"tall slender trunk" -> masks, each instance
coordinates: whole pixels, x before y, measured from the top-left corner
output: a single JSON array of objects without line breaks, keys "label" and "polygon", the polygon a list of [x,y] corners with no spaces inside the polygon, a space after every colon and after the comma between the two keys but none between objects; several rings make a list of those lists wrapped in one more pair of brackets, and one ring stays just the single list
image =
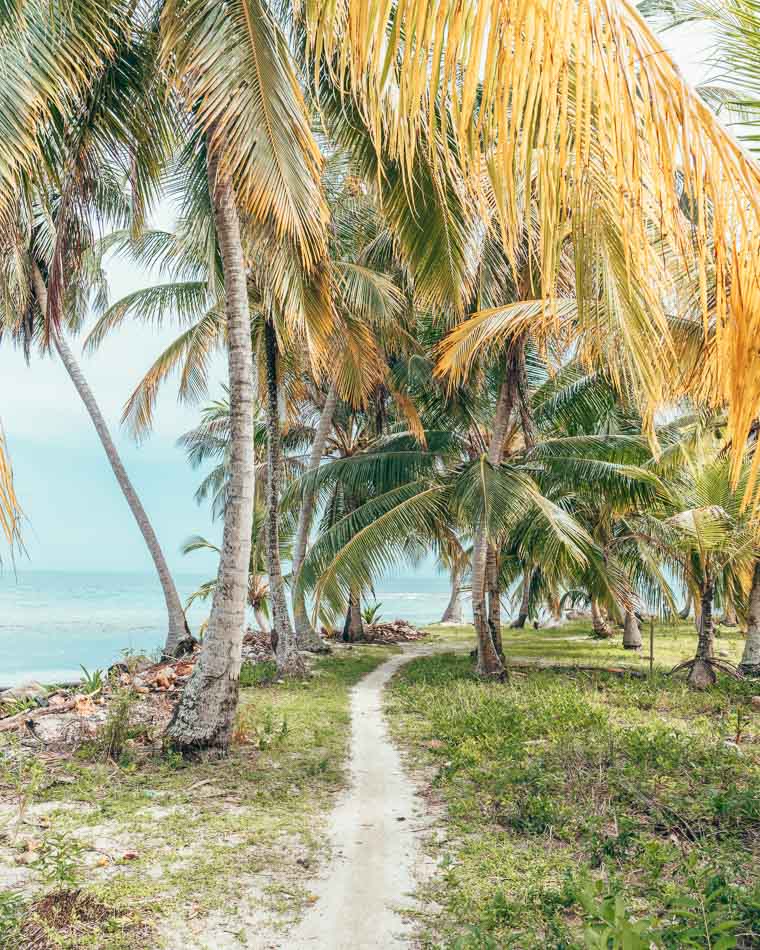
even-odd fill
[{"label": "tall slender trunk", "polygon": [[361,614],[361,599],[360,594],[356,589],[352,588],[350,592],[343,632],[343,638],[344,642],[356,642],[364,639],[364,631],[363,622]]},{"label": "tall slender trunk", "polygon": [[[193,639],[190,633],[176,587],[159,542],[148,516],[130,480],[93,393],[63,335],[62,329],[53,327],[51,331],[52,340],[60,358],[92,421],[110,465],[138,526],[154,563],[164,596],[168,618],[168,627],[164,650],[166,656],[174,656],[192,647]],[[47,289],[41,272],[37,264],[32,262],[32,275],[34,288],[40,308],[44,314],[47,310]]]},{"label": "tall slender trunk", "polygon": [[760,676],[760,560],[755,560],[752,584],[749,599],[749,609],[747,631],[747,636],[739,668],[742,673],[749,676]]},{"label": "tall slender trunk", "polygon": [[681,620],[687,620],[690,615],[692,607],[692,596],[691,589],[687,587],[686,594],[686,599],[684,607],[679,613],[678,615]]},{"label": "tall slender trunk", "polygon": [[521,603],[517,618],[511,623],[512,628],[519,629],[523,629],[527,620],[529,615],[530,591],[534,570],[532,566],[526,565],[524,569],[523,575]]},{"label": "tall slender trunk", "polygon": [[461,569],[454,568],[451,572],[451,593],[449,602],[441,619],[441,623],[463,624],[463,613],[461,599]]},{"label": "tall slender trunk", "polygon": [[608,639],[612,637],[612,630],[596,598],[591,598],[591,605],[592,628],[594,637],[598,639]]},{"label": "tall slender trunk", "polygon": [[641,632],[638,620],[633,610],[626,610],[624,623],[623,646],[626,649],[641,649],[642,645],[642,641]]},{"label": "tall slender trunk", "polygon": [[[478,643],[477,662],[477,674],[484,677],[505,677],[506,671],[493,640],[486,609],[486,582],[489,541],[487,525],[483,522],[476,528],[472,553],[472,600],[473,620]],[[511,363],[508,359],[506,377],[501,386],[494,415],[493,428],[486,460],[490,465],[495,467],[501,463],[505,439],[513,404],[513,384],[510,371]]]},{"label": "tall slender trunk", "polygon": [[501,610],[501,595],[499,579],[499,558],[494,545],[489,545],[487,556],[487,586],[488,608],[488,620],[491,634],[496,651],[502,660],[504,659],[504,651],[502,637]]},{"label": "tall slender trunk", "polygon": [[233,186],[229,174],[219,163],[219,149],[209,151],[207,170],[217,238],[224,270],[230,410],[230,470],[218,580],[202,650],[166,734],[174,747],[185,752],[203,751],[210,755],[225,755],[229,747],[238,700],[242,642],[244,632],[251,550],[254,500],[253,412],[254,406],[251,330],[245,266]]},{"label": "tall slender trunk", "polygon": [[714,625],[713,616],[714,582],[709,578],[702,583],[700,595],[700,617],[697,650],[696,655],[691,667],[688,679],[689,684],[700,689],[713,685],[716,680],[715,670],[709,661],[714,656]]},{"label": "tall slender trunk", "polygon": [[302,676],[305,672],[305,666],[298,652],[295,633],[290,621],[279,552],[279,503],[283,469],[282,461],[278,390],[278,346],[274,324],[268,320],[265,324],[265,338],[267,393],[266,420],[267,430],[267,563],[272,620],[272,629],[278,673],[282,676]]},{"label": "tall slender trunk", "polygon": [[738,617],[734,606],[732,603],[728,603],[724,609],[724,613],[719,622],[722,625],[732,627],[738,626]]},{"label": "tall slender trunk", "polygon": [[[292,600],[296,637],[299,648],[319,653],[325,649],[324,642],[312,625],[307,611],[304,592],[300,588],[298,582],[300,572],[306,553],[309,534],[315,505],[316,491],[314,486],[308,484],[303,495],[294,542],[292,565]],[[316,472],[322,460],[330,433],[338,397],[337,385],[333,382],[328,391],[320,414],[319,421],[310,453],[306,475]]]}]

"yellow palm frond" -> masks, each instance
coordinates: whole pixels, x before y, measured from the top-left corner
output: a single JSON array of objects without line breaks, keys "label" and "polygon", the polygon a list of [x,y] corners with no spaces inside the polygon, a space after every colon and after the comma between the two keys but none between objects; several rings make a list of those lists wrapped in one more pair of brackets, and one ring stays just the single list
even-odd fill
[{"label": "yellow palm frond", "polygon": [[19,503],[15,493],[13,481],[13,474],[4,433],[0,427],[0,528],[7,542],[12,545],[18,539],[19,523],[21,512]]},{"label": "yellow palm frond", "polygon": [[[309,38],[314,70],[329,70],[336,86],[350,94],[376,142],[405,169],[408,190],[413,194],[416,149],[428,147],[430,161],[460,169],[474,199],[486,204],[486,182],[490,183],[506,256],[515,267],[529,218],[535,225],[540,280],[532,295],[551,302],[557,295],[564,247],[572,242],[578,301],[594,300],[593,269],[605,247],[618,244],[616,291],[623,305],[632,302],[631,321],[620,330],[652,408],[663,399],[662,358],[673,349],[666,316],[674,298],[673,271],[663,260],[680,262],[681,270],[695,273],[702,317],[729,340],[735,331],[748,341],[760,302],[749,291],[759,281],[756,243],[760,229],[760,172],[681,76],[677,67],[629,0],[368,0],[301,0],[299,12]],[[727,342],[711,349],[714,359],[724,361],[715,375],[719,385],[718,397],[729,401],[729,429],[737,453],[741,453],[751,419],[760,412],[760,378],[745,382],[740,370],[752,351]],[[733,288],[742,285],[740,302],[732,303]],[[443,143],[451,143],[455,160],[449,161]],[[707,297],[711,280],[716,288],[713,304]],[[600,225],[612,233],[597,241]]]}]

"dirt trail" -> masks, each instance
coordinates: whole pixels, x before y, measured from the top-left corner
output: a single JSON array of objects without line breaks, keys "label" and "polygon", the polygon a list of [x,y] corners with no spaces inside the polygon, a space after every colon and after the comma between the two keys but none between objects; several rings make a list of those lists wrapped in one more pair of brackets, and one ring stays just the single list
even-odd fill
[{"label": "dirt trail", "polygon": [[411,946],[410,926],[401,915],[415,906],[410,895],[425,864],[421,840],[429,822],[421,799],[416,796],[413,784],[403,771],[400,754],[391,742],[382,710],[382,689],[398,668],[413,658],[435,652],[435,648],[416,645],[395,656],[362,679],[353,690],[351,707],[352,729],[350,759],[351,781],[332,814],[330,825],[330,843],[334,857],[325,877],[312,882],[311,889],[318,899],[299,926],[280,945],[288,950],[360,950]]}]

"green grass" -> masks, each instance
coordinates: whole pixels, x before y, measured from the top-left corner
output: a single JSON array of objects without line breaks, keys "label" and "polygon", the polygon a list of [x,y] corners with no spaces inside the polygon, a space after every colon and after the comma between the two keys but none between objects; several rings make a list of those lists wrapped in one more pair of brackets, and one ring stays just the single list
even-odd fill
[{"label": "green grass", "polygon": [[[43,841],[58,836],[85,843],[85,865],[76,857],[78,883],[114,911],[114,919],[88,937],[87,947],[114,950],[129,949],[132,924],[158,923],[161,917],[200,918],[224,907],[233,931],[238,905],[246,901],[245,888],[250,884],[261,890],[260,903],[275,920],[297,913],[308,897],[304,886],[322,857],[325,821],[336,793],[343,785],[349,733],[349,688],[395,651],[387,647],[357,647],[317,660],[313,677],[308,681],[251,686],[242,690],[236,742],[227,761],[187,765],[174,756],[141,758],[126,753],[119,766],[80,759],[60,760],[43,772],[33,760],[20,767],[6,765],[0,776],[0,800],[23,802],[30,825],[21,827]],[[245,682],[266,684],[272,671],[249,669]],[[99,846],[108,853],[104,868],[94,866],[99,838],[111,843]],[[27,900],[45,891],[42,881],[27,891]],[[47,811],[40,828],[34,810],[43,804]],[[126,852],[135,852],[136,858],[123,860]],[[75,947],[81,944],[62,942],[61,947]]]},{"label": "green grass", "polygon": [[[443,908],[427,922],[426,947],[486,948],[665,947],[760,947],[760,887],[757,876],[760,842],[760,718],[748,701],[759,685],[725,680],[714,690],[700,695],[658,671],[651,682],[593,673],[540,671],[515,673],[508,684],[485,684],[474,678],[471,659],[460,652],[415,660],[401,670],[390,685],[389,708],[394,730],[416,761],[428,764],[448,810],[447,839],[438,846],[441,871],[428,887],[426,897]],[[643,663],[615,644],[565,640],[571,627],[556,631],[508,631],[507,653],[577,663],[620,661]],[[694,637],[683,628],[660,633],[655,655],[666,657],[665,667],[690,654]],[[467,631],[456,630],[454,640],[462,641]],[[740,645],[730,640],[734,657]]]},{"label": "green grass", "polygon": [[[533,630],[533,627],[520,630],[504,629],[504,644],[507,658],[537,659],[560,663],[587,665],[616,664],[644,669],[649,667],[649,624],[645,622],[642,634],[643,646],[640,651],[625,650],[622,646],[622,631],[618,630],[612,640],[596,640],[591,637],[591,627],[589,621],[572,621],[558,628]],[[654,666],[670,669],[678,663],[694,656],[697,638],[693,622],[665,623],[656,620],[654,627]],[[740,659],[744,641],[738,629],[721,627],[717,631],[716,652],[725,654],[727,659],[735,663]],[[434,640],[459,643],[471,642],[474,648],[474,633],[471,624],[458,627],[428,627]]]}]

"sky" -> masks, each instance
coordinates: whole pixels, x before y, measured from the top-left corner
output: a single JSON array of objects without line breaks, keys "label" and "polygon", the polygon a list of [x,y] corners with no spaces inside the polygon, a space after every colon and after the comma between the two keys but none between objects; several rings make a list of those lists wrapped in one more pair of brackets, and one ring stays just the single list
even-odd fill
[{"label": "sky", "polygon": [[[153,566],[138,530],[110,470],[91,423],[65,371],[54,357],[33,356],[30,368],[25,365],[22,354],[4,341],[0,347],[0,409],[13,460],[16,484],[26,517],[24,536],[28,556],[17,564],[20,570],[125,571],[148,572]],[[182,557],[179,547],[189,535],[200,533],[218,541],[222,529],[212,522],[207,508],[197,507],[193,495],[201,476],[188,466],[175,440],[198,422],[198,407],[177,404],[175,383],[169,381],[158,404],[154,432],[138,446],[119,425],[120,412],[131,391],[164,346],[176,336],[176,329],[125,325],[94,354],[81,355],[81,341],[70,341],[113,433],[128,471],[151,518],[171,568],[176,572],[203,572],[214,566],[214,556],[200,553]],[[690,83],[705,78],[705,49],[709,40],[703,31],[689,27],[662,37]],[[150,282],[152,276],[122,262],[112,262],[109,268],[112,301]],[[217,394],[225,373],[221,359],[214,368],[212,394]],[[158,226],[168,226],[171,216],[165,212]]]}]

